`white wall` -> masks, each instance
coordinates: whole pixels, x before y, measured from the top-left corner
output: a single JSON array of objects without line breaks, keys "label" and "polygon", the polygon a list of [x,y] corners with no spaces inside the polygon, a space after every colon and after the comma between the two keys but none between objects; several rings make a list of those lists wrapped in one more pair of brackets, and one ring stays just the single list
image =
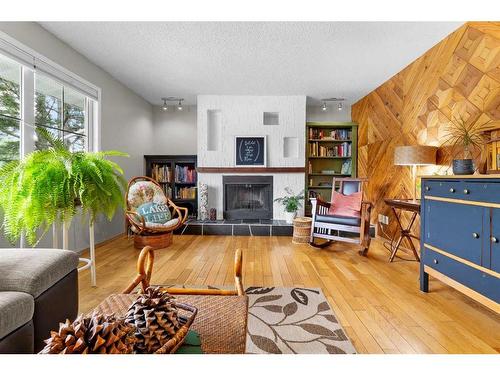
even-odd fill
[{"label": "white wall", "polygon": [[167,112],[162,110],[161,106],[153,106],[153,128],[154,138],[152,143],[153,149],[149,154],[170,155],[191,155],[197,153],[197,113],[196,106],[184,106],[182,112],[170,107]]},{"label": "white wall", "polygon": [[[267,167],[304,167],[305,128],[306,96],[234,96],[200,95],[197,100],[198,104],[198,165],[208,167],[234,167],[234,137],[238,135],[267,135]],[[209,208],[213,207],[217,208],[219,220],[223,216],[222,174],[206,173],[199,173],[199,183],[206,183],[209,188]],[[304,173],[262,173],[261,175],[273,175],[273,191],[274,199],[285,194],[284,189],[288,186],[297,193],[304,188]],[[217,143],[217,150],[211,152],[207,148],[208,131],[207,126],[207,114],[208,110],[220,110],[221,121],[220,138]],[[295,157],[283,157],[283,137],[297,137],[297,152]],[[265,112],[279,112],[280,120],[280,125],[263,125],[263,114]],[[281,205],[275,203],[273,209],[274,219],[284,219],[284,212]],[[247,173],[238,173],[245,176]]]},{"label": "white wall", "polygon": [[[134,93],[103,70],[34,22],[0,22],[0,30],[53,61],[94,84],[102,89],[101,114],[101,149],[106,150],[116,149],[130,154],[130,158],[124,159],[120,158],[116,161],[124,168],[127,179],[133,176],[143,174],[143,154],[150,153],[151,143],[154,138],[152,106],[142,98]],[[105,220],[99,222],[96,226],[96,241],[99,242],[123,232],[123,213],[118,213],[111,223]],[[77,217],[71,229],[70,249],[80,250],[88,247],[88,235],[85,227]],[[48,235],[41,245],[50,246],[52,241]],[[0,246],[7,245],[0,236]]]},{"label": "white wall", "polygon": [[[153,106],[153,124],[154,139],[151,154],[197,154],[197,141],[196,137],[197,133],[197,107],[193,105],[185,107],[184,111],[170,110],[167,112],[162,111],[160,106]],[[351,107],[345,104],[343,110],[339,111],[334,107],[329,107],[327,111],[322,111],[320,106],[307,106],[306,111],[306,121],[351,121]]]},{"label": "white wall", "polygon": [[306,121],[331,121],[348,122],[352,121],[351,118],[351,105],[344,104],[342,111],[338,111],[336,104],[329,104],[326,111],[322,111],[321,106],[307,106]]}]

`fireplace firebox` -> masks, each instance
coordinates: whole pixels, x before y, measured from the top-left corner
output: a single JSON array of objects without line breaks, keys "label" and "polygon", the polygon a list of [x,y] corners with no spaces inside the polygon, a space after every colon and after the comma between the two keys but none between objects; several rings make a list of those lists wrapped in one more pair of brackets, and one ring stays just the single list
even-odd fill
[{"label": "fireplace firebox", "polygon": [[223,195],[224,219],[230,220],[245,219],[251,220],[266,219],[273,219],[273,176],[223,176]]}]

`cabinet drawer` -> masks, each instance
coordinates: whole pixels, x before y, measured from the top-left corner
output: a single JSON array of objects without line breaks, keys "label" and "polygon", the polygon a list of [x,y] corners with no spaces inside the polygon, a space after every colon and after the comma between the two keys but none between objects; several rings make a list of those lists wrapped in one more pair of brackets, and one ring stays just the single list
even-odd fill
[{"label": "cabinet drawer", "polygon": [[482,252],[484,235],[488,237],[489,233],[483,233],[483,222],[485,215],[489,215],[488,209],[484,207],[430,200],[425,202],[424,215],[425,222],[423,238],[423,242],[441,249],[479,265],[482,265]]},{"label": "cabinet drawer", "polygon": [[461,180],[457,181],[451,180],[424,180],[422,187],[422,197],[430,196],[463,200],[490,203],[500,204],[500,183],[496,182],[483,181]]},{"label": "cabinet drawer", "polygon": [[433,196],[449,198],[461,199],[462,181],[452,181],[444,180],[434,181],[425,181],[423,184],[423,196]]},{"label": "cabinet drawer", "polygon": [[459,193],[463,196],[461,199],[483,202],[490,203],[500,203],[500,183],[489,182],[464,181],[462,185],[462,189]]},{"label": "cabinet drawer", "polygon": [[427,248],[423,248],[422,261],[424,265],[428,266],[479,293],[496,302],[500,302],[500,279],[494,276],[457,261]]}]

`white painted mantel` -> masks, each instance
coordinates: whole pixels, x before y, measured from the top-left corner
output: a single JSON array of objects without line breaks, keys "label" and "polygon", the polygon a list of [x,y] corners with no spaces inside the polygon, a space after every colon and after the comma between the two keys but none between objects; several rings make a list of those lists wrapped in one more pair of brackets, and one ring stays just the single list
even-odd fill
[{"label": "white painted mantel", "polygon": [[[234,167],[234,158],[235,152],[234,137],[243,135],[256,136],[267,135],[267,167],[305,167],[305,133],[306,111],[306,96],[302,95],[292,96],[249,96],[217,95],[199,95],[197,101],[197,151],[199,167]],[[198,182],[208,184],[209,199],[209,208],[217,208],[217,219],[223,219],[223,204],[222,175],[247,175],[252,173],[199,173]],[[284,189],[288,186],[296,193],[304,189],[305,173],[259,173],[258,175],[273,175],[273,199],[285,195]],[[279,112],[279,125],[263,125],[263,112]],[[213,129],[207,125],[210,117],[209,113],[216,113],[217,122],[216,131],[217,136],[210,138],[213,134]],[[285,219],[282,205],[274,203],[273,210],[274,219]],[[294,147],[288,148],[285,156],[285,138]],[[303,214],[303,207],[299,213]]]}]

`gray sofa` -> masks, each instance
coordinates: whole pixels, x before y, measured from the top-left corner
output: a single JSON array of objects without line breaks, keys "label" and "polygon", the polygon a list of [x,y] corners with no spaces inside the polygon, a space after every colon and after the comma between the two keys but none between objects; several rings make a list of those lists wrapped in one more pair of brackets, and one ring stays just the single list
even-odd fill
[{"label": "gray sofa", "polygon": [[63,322],[66,318],[74,319],[78,311],[78,282],[77,275],[78,255],[71,251],[52,249],[0,249],[0,353],[34,353],[40,351],[44,345],[43,340],[49,337],[51,330],[57,330],[59,322]]}]

